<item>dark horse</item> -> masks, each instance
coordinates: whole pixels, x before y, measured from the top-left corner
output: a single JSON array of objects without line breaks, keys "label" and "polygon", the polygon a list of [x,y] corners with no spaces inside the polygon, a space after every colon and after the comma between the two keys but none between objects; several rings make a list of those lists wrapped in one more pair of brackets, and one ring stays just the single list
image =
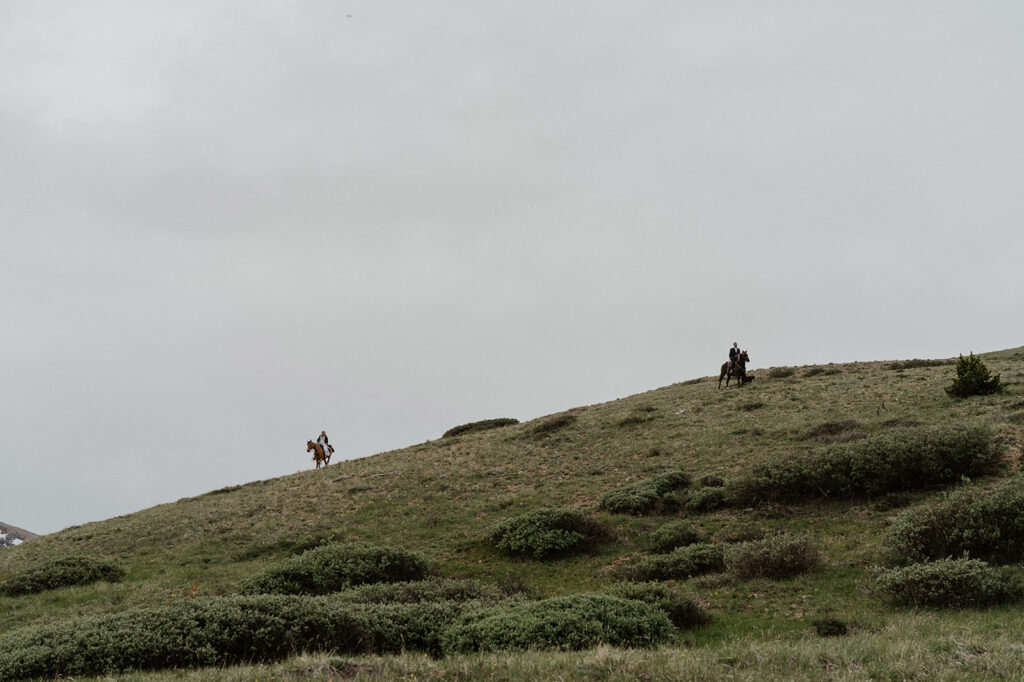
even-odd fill
[{"label": "dark horse", "polygon": [[737,376],[737,383],[741,385],[753,379],[748,379],[745,369],[745,365],[749,360],[748,352],[743,350],[736,359],[735,364],[730,361],[722,364],[718,388],[721,388],[722,379],[725,378],[727,388],[729,384],[729,380],[734,376]]}]

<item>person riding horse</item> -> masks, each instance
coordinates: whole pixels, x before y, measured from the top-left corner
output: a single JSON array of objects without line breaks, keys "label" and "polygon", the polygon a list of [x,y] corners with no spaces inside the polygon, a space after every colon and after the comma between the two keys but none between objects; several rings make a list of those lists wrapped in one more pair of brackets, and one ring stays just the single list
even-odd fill
[{"label": "person riding horse", "polygon": [[739,356],[741,352],[738,346],[738,342],[734,342],[733,346],[729,350],[729,360],[731,366],[735,366],[736,361]]},{"label": "person riding horse", "polygon": [[752,381],[753,377],[746,374],[746,363],[750,361],[747,351],[734,348],[737,352],[733,355],[732,348],[730,351],[730,360],[721,366],[718,388],[720,389],[722,380],[725,379],[727,388],[731,379],[736,376],[738,386]]},{"label": "person riding horse", "polygon": [[330,445],[325,430],[318,437],[316,443],[312,441],[307,441],[307,452],[313,452],[317,468],[319,468],[322,462],[327,466],[330,462],[330,458],[334,451],[334,447]]}]

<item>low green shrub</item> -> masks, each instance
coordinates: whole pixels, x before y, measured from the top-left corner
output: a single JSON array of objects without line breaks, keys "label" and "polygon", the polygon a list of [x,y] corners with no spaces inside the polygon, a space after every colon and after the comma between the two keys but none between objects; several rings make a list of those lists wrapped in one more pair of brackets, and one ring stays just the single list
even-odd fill
[{"label": "low green shrub", "polygon": [[629,427],[644,424],[654,420],[654,416],[650,414],[642,412],[634,412],[618,421],[616,426],[623,427]]},{"label": "low green shrub", "polygon": [[845,432],[857,430],[863,428],[862,424],[855,420],[845,420],[841,421],[828,422],[817,425],[809,429],[799,436],[802,440],[833,440]]},{"label": "low green shrub", "polygon": [[126,574],[124,569],[116,563],[83,556],[67,556],[50,561],[38,566],[14,573],[0,581],[0,595],[13,596],[35,593],[68,586],[86,585],[100,581],[115,582],[122,581]]},{"label": "low green shrub", "polygon": [[1000,392],[1004,389],[1000,384],[1000,375],[991,376],[989,370],[982,361],[971,353],[967,359],[960,355],[955,366],[956,376],[950,386],[945,389],[948,395],[961,398],[970,396],[991,394]]},{"label": "low green shrub", "polygon": [[754,541],[763,539],[767,534],[763,528],[745,524],[740,525],[725,529],[718,534],[716,539],[724,543],[730,544],[734,544],[742,542]]},{"label": "low green shrub", "polygon": [[578,418],[572,414],[562,414],[556,416],[547,418],[540,421],[530,429],[530,434],[536,437],[541,438],[546,437],[576,422]]},{"label": "low green shrub", "polygon": [[695,576],[723,571],[725,567],[723,547],[717,545],[707,544],[693,544],[676,549],[669,554],[638,558],[614,568],[611,573],[616,579],[638,582],[685,579]]},{"label": "low green shrub", "polygon": [[966,487],[954,491],[938,502],[909,509],[900,514],[889,528],[884,543],[890,560],[899,563],[908,563],[964,556],[996,563],[1008,563],[1024,559],[1024,478],[1019,477],[995,491]]},{"label": "low green shrub", "polygon": [[714,511],[727,505],[727,501],[724,492],[719,488],[703,488],[692,491],[689,495],[684,507],[687,511],[697,513],[704,513]]},{"label": "low green shrub", "polygon": [[508,597],[497,586],[474,580],[459,580],[444,578],[436,578],[428,580],[391,583],[378,583],[363,585],[332,594],[332,598],[341,601],[353,603],[386,603],[467,602],[496,603]]},{"label": "low green shrub", "polygon": [[518,424],[519,420],[512,418],[496,418],[463,424],[452,428],[443,434],[442,438],[452,437],[485,431],[512,425]]},{"label": "low green shrub", "polygon": [[689,523],[680,521],[665,523],[647,535],[646,539],[651,551],[660,554],[671,552],[677,548],[701,542],[703,538],[703,534]]},{"label": "low green shrub", "polygon": [[785,378],[792,377],[795,373],[795,369],[791,367],[778,367],[770,370],[768,374],[769,378]]},{"label": "low green shrub", "polygon": [[440,652],[442,632],[459,615],[460,608],[450,603],[394,604],[351,604],[324,597],[263,595],[186,599],[161,608],[137,608],[116,614],[86,617],[24,628],[0,635],[0,680],[106,675],[136,670],[217,666],[279,660],[302,651],[332,651],[345,654],[393,653],[404,650]]},{"label": "low green shrub", "polygon": [[903,492],[892,492],[875,499],[871,506],[872,510],[883,512],[908,506],[914,500],[910,494]]},{"label": "low green shrub", "polygon": [[611,595],[625,599],[630,599],[644,602],[656,607],[665,612],[671,622],[679,629],[687,629],[705,624],[710,621],[710,617],[694,599],[684,594],[679,590],[658,582],[645,582],[641,583],[623,583],[612,586],[607,590]]},{"label": "low green shrub", "polygon": [[954,361],[949,359],[912,359],[904,361],[895,361],[888,364],[886,369],[893,370],[901,370],[924,367],[943,366],[953,364]]},{"label": "low green shrub", "polygon": [[817,635],[821,637],[830,637],[845,636],[848,632],[848,626],[844,621],[833,618],[824,618],[813,621],[812,623]]},{"label": "low green shrub", "polygon": [[688,486],[690,482],[690,476],[682,471],[671,471],[646,479],[633,482],[616,489],[609,491],[603,495],[599,503],[599,508],[607,511],[619,513],[626,513],[638,515],[651,510],[670,492]]},{"label": "low green shrub", "polygon": [[497,577],[497,586],[506,597],[515,597],[527,599],[539,599],[542,595],[538,590],[521,572],[514,570],[507,570]]},{"label": "low green shrub", "polygon": [[646,603],[597,594],[579,594],[570,596],[550,598],[538,602],[512,601],[490,607],[467,611],[447,631],[444,641],[445,651],[461,652],[554,649],[561,650],[579,650],[604,644],[620,647],[652,646],[666,640],[672,635],[673,626],[663,611]]},{"label": "low green shrub", "polygon": [[730,492],[736,503],[749,505],[767,502],[781,502],[820,498],[845,498],[880,495],[891,491],[906,490],[959,481],[963,476],[974,477],[992,470],[998,455],[991,430],[981,425],[957,425],[906,429],[892,429],[856,442],[834,445],[822,453],[811,455],[795,455],[757,465],[730,485]]},{"label": "low green shrub", "polygon": [[821,560],[820,553],[816,543],[809,536],[780,533],[758,540],[738,543],[729,546],[724,553],[725,566],[730,573],[740,578],[766,577],[771,578],[784,578],[803,573],[819,565]]},{"label": "low green shrub", "polygon": [[234,553],[233,558],[238,561],[246,561],[276,555],[295,555],[336,541],[336,535],[332,532],[322,534],[291,537],[284,537],[273,541],[250,545]]},{"label": "low green shrub", "polygon": [[498,549],[508,554],[543,559],[586,549],[607,536],[608,532],[601,524],[577,511],[554,509],[541,509],[502,521],[488,532],[488,539]]},{"label": "low green shrub", "polygon": [[912,418],[898,417],[882,422],[881,426],[887,428],[905,428],[921,426],[921,422]]},{"label": "low green shrub", "polygon": [[380,547],[365,543],[336,543],[309,550],[300,555],[271,565],[240,583],[238,592],[242,594],[326,594],[359,585],[380,582],[396,582],[422,579],[427,571],[427,562],[420,554],[400,548]]},{"label": "low green shrub", "polygon": [[726,484],[724,480],[721,476],[714,474],[706,474],[701,477],[700,480],[701,485],[705,487],[722,487]]},{"label": "low green shrub", "polygon": [[886,600],[896,605],[922,607],[953,607],[957,608],[994,605],[1019,600],[1022,594],[1021,584],[1011,569],[991,566],[984,561],[961,558],[914,564],[898,568],[876,571],[875,584]]}]

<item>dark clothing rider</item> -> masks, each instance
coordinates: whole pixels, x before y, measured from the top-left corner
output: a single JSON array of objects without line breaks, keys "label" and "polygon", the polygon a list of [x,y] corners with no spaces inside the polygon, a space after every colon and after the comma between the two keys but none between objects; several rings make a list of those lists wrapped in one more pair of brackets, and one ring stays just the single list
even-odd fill
[{"label": "dark clothing rider", "polygon": [[733,346],[729,350],[729,354],[730,364],[734,366],[741,352],[738,346],[738,342],[734,342]]}]

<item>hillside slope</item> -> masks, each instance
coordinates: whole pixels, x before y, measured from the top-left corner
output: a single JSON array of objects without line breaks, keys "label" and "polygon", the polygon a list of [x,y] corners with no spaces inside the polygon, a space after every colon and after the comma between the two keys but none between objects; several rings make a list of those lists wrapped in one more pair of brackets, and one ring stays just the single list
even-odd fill
[{"label": "hillside slope", "polygon": [[[716,617],[709,626],[685,634],[687,646],[716,647],[803,641],[814,618],[838,615],[873,634],[906,622],[899,612],[871,597],[866,581],[868,567],[879,562],[880,541],[897,508],[942,495],[937,488],[910,493],[896,499],[823,502],[722,509],[713,513],[631,516],[596,512],[601,495],[617,486],[671,469],[730,478],[755,464],[900,427],[965,422],[992,426],[1003,451],[1005,475],[1018,467],[1024,442],[1024,348],[981,355],[1008,387],[1003,394],[954,401],[943,392],[953,373],[950,364],[869,362],[766,370],[752,366],[757,381],[741,388],[716,389],[717,377],[688,381],[606,403],[578,408],[530,422],[439,440],[294,475],[227,488],[135,513],[54,533],[0,553],[0,576],[61,556],[82,555],[119,560],[129,572],[125,582],[66,589],[15,598],[0,597],[0,632],[64,617],[119,611],[127,605],[160,605],[186,595],[229,595],[241,579],[273,560],[329,540],[363,540],[420,550],[440,575],[479,578],[545,595],[600,589],[611,582],[607,568],[645,550],[644,534],[678,515],[689,517],[715,540],[751,532],[786,529],[812,533],[824,550],[825,568],[784,582],[691,580],[688,585]],[[542,507],[563,507],[592,512],[614,529],[615,538],[590,554],[541,563],[504,557],[483,540],[489,527],[511,516]],[[976,618],[969,613],[948,616],[951,628],[964,628]],[[995,628],[1003,617],[998,609],[983,616]],[[941,640],[946,630],[932,622],[927,627]],[[999,485],[998,475],[973,485]],[[393,674],[394,660],[376,663]]]}]

